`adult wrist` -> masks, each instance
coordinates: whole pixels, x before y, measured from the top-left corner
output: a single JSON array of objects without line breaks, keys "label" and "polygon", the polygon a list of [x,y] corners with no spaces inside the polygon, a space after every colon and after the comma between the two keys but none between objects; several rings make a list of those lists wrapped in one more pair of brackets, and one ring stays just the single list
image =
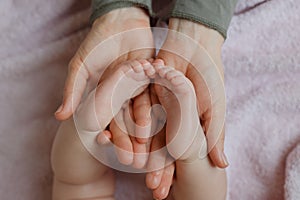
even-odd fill
[{"label": "adult wrist", "polygon": [[[149,15],[152,11],[151,6],[151,1],[149,0],[92,0],[92,13],[90,18],[90,22],[92,23],[97,19],[100,17],[105,15],[110,12],[118,9],[135,7],[138,8],[139,8]],[[126,15],[130,15],[135,13],[126,13]]]},{"label": "adult wrist", "polygon": [[215,51],[217,50],[221,50],[222,46],[224,42],[224,37],[217,31],[199,23],[183,19],[177,18],[170,18],[169,23],[169,29],[182,33],[187,35],[200,44],[209,51],[211,48]]},{"label": "adult wrist", "polygon": [[150,21],[149,16],[145,10],[141,8],[137,7],[128,7],[124,8],[120,8],[112,10],[109,12],[101,16],[94,20],[93,25],[93,26],[98,24],[101,23],[105,22],[108,24],[117,24],[127,20],[134,20],[145,21],[149,22]]}]

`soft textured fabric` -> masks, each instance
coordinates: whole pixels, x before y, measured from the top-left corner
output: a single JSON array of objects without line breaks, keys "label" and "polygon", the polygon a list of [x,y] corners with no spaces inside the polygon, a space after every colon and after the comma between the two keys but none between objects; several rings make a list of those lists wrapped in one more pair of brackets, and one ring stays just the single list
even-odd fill
[{"label": "soft textured fabric", "polygon": [[248,0],[240,1],[228,32],[228,39],[225,43],[223,50],[227,99],[227,115],[225,147],[230,163],[228,170],[229,190],[228,199],[259,200],[284,200],[285,186],[285,171],[287,157],[294,147],[300,143],[300,55],[300,16],[299,11],[300,7],[299,0],[292,0],[278,1],[274,0],[261,2],[252,0],[250,8]]},{"label": "soft textured fabric", "polygon": [[93,0],[93,10],[91,18],[91,21],[95,20],[98,17],[114,9],[124,7],[137,6],[145,8],[149,11],[151,17],[155,17],[159,16],[166,19],[170,17],[174,17],[178,18],[187,19],[207,26],[218,31],[226,38],[227,31],[237,0],[187,0],[173,0],[169,1],[165,7],[168,7],[167,12],[162,17],[159,13],[153,12],[151,5],[151,0],[139,0],[135,1],[129,0]]},{"label": "soft textured fabric", "polygon": [[[223,58],[225,66],[225,77],[227,96],[227,114],[225,148],[230,164],[228,171],[228,200],[282,200],[286,192],[299,192],[299,188],[289,187],[288,156],[300,142],[300,56],[300,27],[299,0],[274,0],[258,5],[259,0],[241,0],[235,13],[240,13],[233,17],[228,33],[228,37],[223,49]],[[60,104],[68,63],[70,59],[89,30],[90,1],[85,0],[13,0],[0,0],[0,44],[0,145],[0,200],[51,200],[52,173],[50,167],[50,149],[59,123],[53,118],[53,113]],[[144,175],[133,175],[117,172],[117,200],[151,200],[151,193],[144,185]],[[161,44],[164,35],[155,34],[156,41]],[[294,165],[297,170],[299,165]]]}]

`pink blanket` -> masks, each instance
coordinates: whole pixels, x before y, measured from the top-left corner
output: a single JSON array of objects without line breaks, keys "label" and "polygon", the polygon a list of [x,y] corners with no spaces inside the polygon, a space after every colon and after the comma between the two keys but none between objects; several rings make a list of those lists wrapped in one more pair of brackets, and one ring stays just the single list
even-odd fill
[{"label": "pink blanket", "polygon": [[[224,57],[228,108],[226,136],[226,151],[231,165],[228,169],[229,200],[278,200],[282,199],[298,200],[300,191],[299,182],[300,178],[299,165],[300,127],[300,27],[299,0],[272,1],[252,0],[241,0],[237,7],[236,14],[233,18],[223,53]],[[50,149],[58,124],[53,117],[53,113],[60,102],[68,62],[88,30],[89,0],[59,0],[0,0],[0,7],[0,59],[0,110],[0,200],[50,200],[52,176],[49,160]],[[142,200],[151,199],[151,194],[144,186],[144,175],[133,175],[118,173],[117,192],[116,196],[118,200]]]}]

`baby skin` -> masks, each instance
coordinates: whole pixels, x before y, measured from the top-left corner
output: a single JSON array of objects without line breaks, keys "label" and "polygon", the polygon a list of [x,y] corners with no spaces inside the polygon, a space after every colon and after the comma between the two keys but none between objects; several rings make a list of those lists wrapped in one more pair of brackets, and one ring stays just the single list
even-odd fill
[{"label": "baby skin", "polygon": [[168,152],[176,159],[175,164],[176,168],[176,172],[171,194],[175,200],[180,200],[184,199],[193,200],[219,200],[226,199],[226,191],[227,187],[226,178],[226,174],[224,169],[220,169],[214,166],[207,155],[207,146],[205,136],[199,121],[197,109],[196,95],[192,83],[180,72],[171,67],[166,67],[161,59],[158,59],[154,61],[153,65],[158,75],[156,79],[158,84],[155,84],[155,91],[160,102],[165,109],[167,114],[166,135],[166,140]]},{"label": "baby skin", "polygon": [[[206,144],[205,137],[200,125],[197,110],[195,94],[193,87],[189,80],[181,73],[172,68],[163,66],[163,62],[159,60],[149,67],[148,61],[134,61],[128,62],[119,67],[117,71],[101,83],[95,92],[91,92],[79,108],[77,114],[76,127],[73,118],[62,123],[57,133],[52,149],[51,162],[54,173],[53,200],[68,200],[72,199],[91,200],[114,200],[114,175],[111,169],[97,160],[97,140],[100,132],[105,131],[106,126],[111,122],[114,117],[116,112],[121,109],[123,104],[131,98],[140,94],[153,77],[158,84],[155,87],[159,100],[166,110],[167,115],[166,139],[168,152],[176,159],[176,178],[171,192],[175,200],[187,199],[192,200],[207,199],[211,200],[218,199],[225,199],[226,193],[226,176],[225,171],[214,167],[206,155]],[[88,141],[84,146],[81,140]],[[120,94],[117,99],[113,93]],[[111,106],[113,103],[113,110]]]},{"label": "baby skin", "polygon": [[[149,78],[145,73],[150,71],[144,70],[149,62],[145,61],[133,61],[122,64],[115,73],[100,83],[96,90],[92,91],[82,103],[72,118],[62,123],[59,128],[52,147],[51,162],[54,174],[53,193],[53,200],[69,200],[73,199],[90,200],[110,200],[114,199],[114,176],[112,170],[105,165],[98,161],[97,153],[101,154],[101,152],[97,152],[97,146],[101,146],[97,142],[97,138],[100,133],[105,130],[106,126],[111,122],[117,112],[127,100],[137,95],[143,91],[134,91],[140,87],[144,87],[150,82]],[[116,142],[124,146],[122,139]],[[122,155],[126,159],[127,155],[124,153]],[[124,152],[127,150],[124,147]],[[118,94],[117,98],[114,96]]]}]

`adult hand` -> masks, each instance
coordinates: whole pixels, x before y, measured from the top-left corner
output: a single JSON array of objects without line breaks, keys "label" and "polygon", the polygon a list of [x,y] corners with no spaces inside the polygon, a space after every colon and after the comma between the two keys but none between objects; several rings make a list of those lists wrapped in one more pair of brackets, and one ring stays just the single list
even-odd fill
[{"label": "adult hand", "polygon": [[[100,82],[116,70],[119,63],[129,60],[140,59],[147,59],[154,56],[154,47],[152,33],[150,28],[149,17],[145,10],[135,7],[123,8],[114,10],[98,18],[93,24],[92,28],[87,36],[70,62],[68,74],[65,84],[62,103],[55,114],[55,117],[59,120],[66,120],[71,116],[78,106],[85,90],[89,86],[90,82],[94,81],[103,73],[100,81],[96,80],[96,83]],[[149,118],[139,113],[145,113],[145,109],[150,109],[150,105],[144,105],[134,109],[136,123],[142,126],[149,123]],[[121,144],[120,149],[128,149],[132,152],[133,146],[126,148],[126,144],[132,144],[129,135],[119,135],[118,140],[114,140],[117,144]],[[141,139],[141,145],[135,145],[136,149],[141,149],[145,152],[145,143],[148,141]],[[144,104],[142,98],[137,98],[134,104],[139,105]],[[110,124],[113,130],[118,130],[115,123]],[[133,157],[124,162],[127,164],[132,163]],[[119,130],[114,132],[120,133]],[[135,159],[136,162],[140,159]],[[96,86],[95,83],[92,88]]]},{"label": "adult hand", "polygon": [[217,167],[224,168],[228,166],[228,162],[224,153],[224,127],[225,105],[224,80],[223,68],[221,56],[221,48],[224,41],[223,37],[216,31],[200,24],[183,19],[171,18],[169,21],[169,31],[166,39],[157,57],[163,60],[167,66],[172,66],[184,73],[191,81],[194,85],[197,97],[199,114],[202,126],[207,138],[209,156],[213,162]]},{"label": "adult hand", "polygon": [[154,44],[149,22],[149,17],[143,9],[134,7],[113,10],[95,20],[91,30],[72,59],[69,64],[69,69],[63,94],[63,102],[56,112],[55,117],[59,120],[67,120],[73,113],[79,104],[85,89],[89,80],[104,70],[106,70],[102,78],[104,78],[112,72],[118,64],[127,60],[140,59],[147,59],[153,57],[154,53]]}]

